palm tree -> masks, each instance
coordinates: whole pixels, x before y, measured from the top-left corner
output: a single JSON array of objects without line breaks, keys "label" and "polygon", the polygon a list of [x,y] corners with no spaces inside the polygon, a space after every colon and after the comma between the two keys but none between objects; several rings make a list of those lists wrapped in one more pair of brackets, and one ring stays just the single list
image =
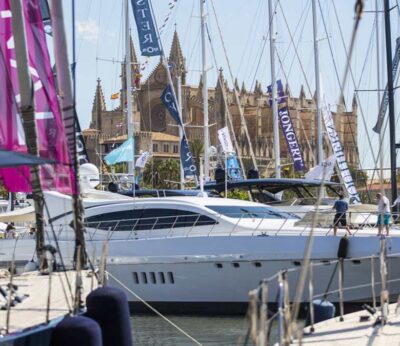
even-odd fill
[{"label": "palm tree", "polygon": [[179,185],[180,175],[180,164],[178,160],[170,158],[164,161],[163,162],[160,173],[163,188],[171,188],[174,181],[175,182]]},{"label": "palm tree", "polygon": [[146,185],[153,188],[160,188],[161,183],[162,181],[160,176],[161,168],[162,164],[163,164],[162,160],[158,159],[152,158],[146,165],[143,172],[143,180]]},{"label": "palm tree", "polygon": [[190,140],[189,144],[191,152],[193,156],[194,162],[196,166],[197,170],[197,172],[200,172],[200,160],[204,150],[203,142],[199,139],[195,139],[191,141]]},{"label": "palm tree", "polygon": [[166,160],[156,159],[152,158],[144,168],[143,176],[143,180],[146,185],[156,189],[163,189],[171,187],[171,182],[175,182],[179,183],[180,172],[180,168],[179,161],[171,158]]}]

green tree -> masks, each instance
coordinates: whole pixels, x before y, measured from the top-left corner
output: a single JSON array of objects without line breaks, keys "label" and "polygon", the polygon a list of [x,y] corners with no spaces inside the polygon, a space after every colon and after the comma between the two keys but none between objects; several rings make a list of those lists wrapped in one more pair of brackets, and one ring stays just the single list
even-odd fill
[{"label": "green tree", "polygon": [[180,164],[178,160],[170,158],[164,161],[163,162],[161,168],[161,173],[160,171],[162,183],[163,188],[176,188],[180,181]]},{"label": "green tree", "polygon": [[161,180],[160,171],[161,173],[162,160],[152,158],[146,165],[143,172],[143,181],[146,185],[148,187],[155,188],[159,188],[161,184]]},{"label": "green tree", "polygon": [[203,142],[199,139],[194,139],[194,140],[189,142],[190,149],[198,172],[200,172],[200,161],[202,156],[204,152],[204,147]]},{"label": "green tree", "polygon": [[227,197],[230,198],[235,199],[244,200],[248,201],[249,200],[249,196],[248,192],[243,190],[238,189],[235,189],[228,191]]},{"label": "green tree", "polygon": [[143,174],[143,181],[147,187],[158,189],[164,189],[168,188],[175,187],[174,182],[179,182],[180,174],[180,168],[179,161],[175,159],[170,159],[165,160],[157,159],[151,159],[146,165]]}]

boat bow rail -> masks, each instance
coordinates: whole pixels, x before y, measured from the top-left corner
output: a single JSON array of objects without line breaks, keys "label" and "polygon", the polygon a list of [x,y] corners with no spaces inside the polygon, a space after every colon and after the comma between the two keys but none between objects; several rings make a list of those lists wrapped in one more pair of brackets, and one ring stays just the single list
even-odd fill
[{"label": "boat bow rail", "polygon": [[[385,309],[380,308],[384,304],[388,304],[391,297],[389,293],[390,289],[398,288],[400,284],[400,276],[388,277],[387,266],[390,266],[391,262],[400,258],[400,253],[394,253],[387,255],[385,250],[380,254],[362,257],[342,258],[335,260],[315,262],[310,261],[304,286],[302,302],[307,303],[307,329],[308,333],[314,333],[316,327],[314,323],[316,316],[314,311],[316,302],[327,302],[335,296],[339,296],[339,320],[343,322],[346,317],[343,305],[347,302],[346,295],[357,290],[369,290],[372,298],[372,306],[367,308],[375,313],[385,314]],[[297,316],[295,310],[295,295],[290,293],[296,292],[290,285],[297,287],[302,265],[299,261],[298,267],[282,270],[267,278],[263,279],[258,287],[249,292],[249,308],[248,313],[253,340],[263,338],[267,340],[267,344],[274,344],[274,340],[270,340],[271,335],[270,328],[275,320],[278,325],[278,344],[291,344],[292,336],[299,337],[300,330],[296,330]],[[353,265],[368,266],[370,273],[370,281],[346,287],[346,269]],[[332,274],[324,292],[314,292],[315,281],[320,279],[319,271],[331,268]],[[278,287],[274,301],[269,300],[271,287]],[[276,312],[272,314],[268,307],[272,305],[277,306]],[[388,245],[383,236],[380,241],[385,249]],[[385,297],[378,305],[379,296]],[[397,300],[397,296],[393,295],[392,300]],[[383,296],[381,290],[386,291]]]}]

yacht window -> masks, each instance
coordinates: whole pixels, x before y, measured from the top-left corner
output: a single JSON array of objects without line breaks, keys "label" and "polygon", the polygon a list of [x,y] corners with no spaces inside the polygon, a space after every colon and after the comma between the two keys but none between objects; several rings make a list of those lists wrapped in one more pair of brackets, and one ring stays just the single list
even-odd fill
[{"label": "yacht window", "polygon": [[172,285],[173,284],[175,283],[174,276],[172,272],[168,272],[169,281]]},{"label": "yacht window", "polygon": [[165,277],[163,272],[159,272],[159,277],[162,284],[165,284]]},{"label": "yacht window", "polygon": [[233,218],[253,218],[276,219],[300,219],[296,215],[289,213],[284,212],[264,206],[214,206],[210,205],[206,207],[220,214]]},{"label": "yacht window", "polygon": [[111,231],[151,230],[177,228],[183,227],[202,226],[213,225],[217,223],[215,220],[205,215],[201,215],[197,213],[188,211],[173,209],[152,208],[148,209],[140,209],[121,211],[106,213],[88,217],[86,219],[86,226],[106,230],[111,229]]}]

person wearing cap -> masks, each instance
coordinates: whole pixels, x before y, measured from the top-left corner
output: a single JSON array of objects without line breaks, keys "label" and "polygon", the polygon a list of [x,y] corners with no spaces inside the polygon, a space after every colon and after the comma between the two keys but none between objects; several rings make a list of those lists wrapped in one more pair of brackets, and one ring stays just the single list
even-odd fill
[{"label": "person wearing cap", "polygon": [[342,192],[339,195],[339,199],[335,201],[333,208],[336,212],[334,218],[334,235],[336,236],[339,224],[345,228],[347,233],[351,234],[346,218],[346,213],[348,209],[348,203],[344,200],[344,196]]},{"label": "person wearing cap", "polygon": [[377,221],[378,231],[378,236],[382,235],[383,225],[384,225],[386,230],[386,234],[388,237],[389,233],[389,228],[391,215],[390,212],[390,204],[388,198],[380,193],[376,193],[376,197],[378,205],[378,217]]}]

